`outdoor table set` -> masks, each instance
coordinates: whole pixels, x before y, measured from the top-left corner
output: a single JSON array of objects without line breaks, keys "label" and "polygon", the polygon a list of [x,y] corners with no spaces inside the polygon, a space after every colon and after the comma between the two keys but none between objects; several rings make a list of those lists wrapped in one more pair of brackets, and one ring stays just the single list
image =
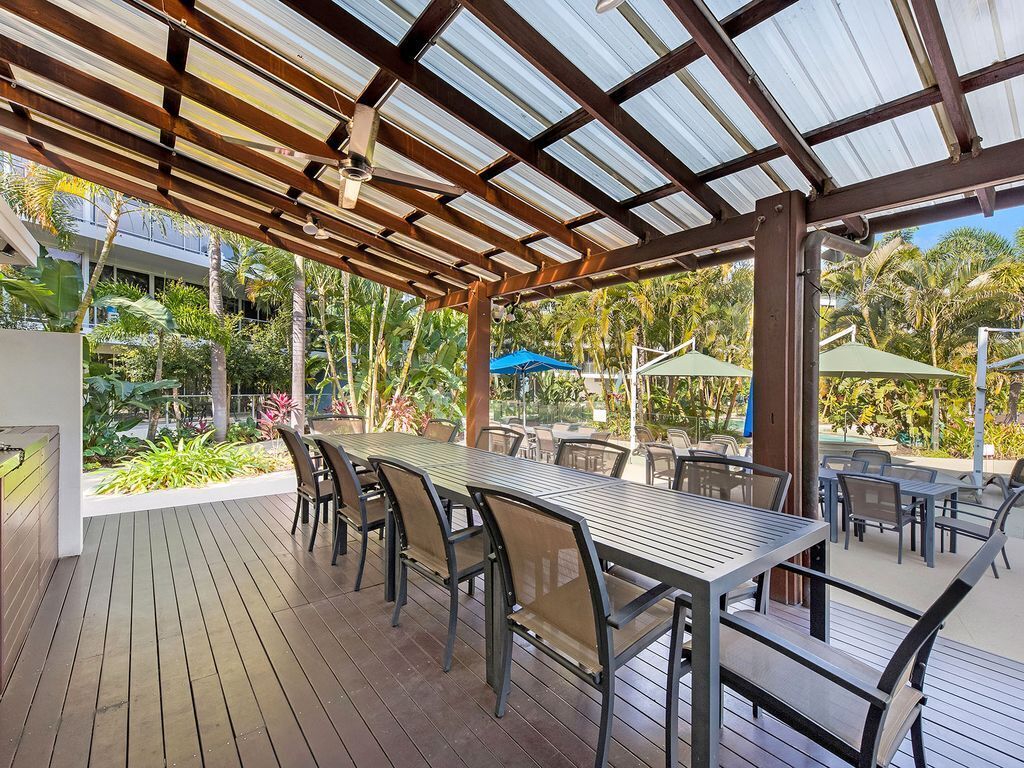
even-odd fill
[{"label": "outdoor table set", "polygon": [[[885,479],[897,483],[903,497],[924,501],[924,514],[922,536],[922,549],[928,567],[934,567],[935,545],[935,516],[937,503],[948,499],[950,503],[950,513],[955,518],[957,497],[962,486],[955,482],[928,482],[900,478],[886,475]],[[840,528],[839,503],[839,474],[877,476],[871,473],[859,472],[846,472],[821,466],[818,470],[823,499],[824,516],[829,523],[830,539],[833,543],[837,542]],[[951,550],[955,552],[955,537],[951,537]]]},{"label": "outdoor table set", "polygon": [[[813,569],[827,571],[827,526],[824,522],[759,509],[745,505],[668,490],[553,465],[399,433],[370,433],[339,435],[310,435],[341,445],[354,461],[365,463],[374,456],[406,461],[428,472],[440,495],[456,503],[472,504],[467,487],[488,483],[539,497],[585,518],[600,558],[689,593],[692,601],[692,766],[717,766],[721,723],[721,693],[719,663],[719,637],[722,596],[756,576],[808,549]],[[485,558],[487,681],[494,689],[499,685],[504,636],[498,629],[504,620],[499,572],[493,558]],[[395,600],[397,563],[396,524],[389,513],[385,530],[385,597],[390,602]],[[811,623],[813,635],[824,641],[828,636],[828,603],[825,585],[817,581],[812,588]]]}]

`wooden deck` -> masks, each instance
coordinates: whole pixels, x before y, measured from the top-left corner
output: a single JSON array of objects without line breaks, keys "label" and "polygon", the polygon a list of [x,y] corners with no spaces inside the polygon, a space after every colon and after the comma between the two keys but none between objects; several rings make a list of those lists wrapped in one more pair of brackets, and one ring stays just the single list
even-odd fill
[{"label": "wooden deck", "polygon": [[[355,557],[343,557],[332,569],[328,537],[322,537],[312,555],[306,552],[303,535],[289,536],[292,498],[276,496],[89,519],[83,556],[60,561],[8,687],[0,701],[0,766],[325,766],[555,766],[592,764],[598,705],[594,693],[544,657],[518,647],[509,712],[501,721],[492,716],[494,697],[484,682],[482,590],[463,600],[455,664],[450,674],[441,673],[440,662],[448,600],[439,590],[412,575],[402,627],[393,629],[382,596],[379,547],[374,543],[362,592],[352,592]],[[1024,665],[951,642],[940,641],[930,664],[926,734],[930,766],[1024,767]],[[663,766],[663,691],[666,662],[664,643],[631,661],[619,675],[612,766]],[[841,765],[822,750],[767,716],[753,721],[743,700],[729,696],[725,720],[722,765],[767,767]],[[899,640],[899,627],[836,605],[833,611],[833,642],[875,662]],[[688,760],[688,726],[680,723],[682,759]],[[805,619],[799,610],[780,609],[796,623]],[[902,751],[894,764],[911,767],[910,754]],[[681,717],[690,717],[685,689]]]}]

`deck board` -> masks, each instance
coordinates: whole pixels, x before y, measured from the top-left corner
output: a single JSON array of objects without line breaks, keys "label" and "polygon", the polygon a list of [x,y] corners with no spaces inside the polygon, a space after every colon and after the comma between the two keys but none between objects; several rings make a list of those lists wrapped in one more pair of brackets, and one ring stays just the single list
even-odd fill
[{"label": "deck board", "polygon": [[[485,683],[482,597],[463,594],[453,670],[444,675],[439,662],[446,630],[447,594],[413,575],[400,627],[390,627],[390,607],[382,603],[381,545],[373,538],[361,592],[354,592],[356,545],[332,568],[329,526],[322,527],[312,553],[307,551],[308,525],[290,536],[294,497],[281,495],[95,518],[86,523],[84,555],[58,564],[0,707],[0,766],[238,766],[302,768],[313,766],[395,766],[415,768],[514,766],[584,766],[592,763],[599,711],[597,694],[547,657],[517,645],[508,715],[499,720],[491,716],[495,697]],[[925,732],[932,768],[1024,768],[1024,664],[940,638],[930,664]],[[611,766],[661,766],[667,643],[663,641],[630,661],[619,673]],[[744,700],[726,695],[721,763],[728,768],[821,768],[841,765],[834,757],[770,717],[753,718]],[[901,637],[902,626],[836,603],[833,607],[833,643],[879,665]],[[684,680],[680,713],[680,756],[685,765],[689,758],[688,689]],[[775,613],[797,624],[807,624],[804,611],[779,606]],[[899,768],[912,766],[908,741],[893,762]]]}]

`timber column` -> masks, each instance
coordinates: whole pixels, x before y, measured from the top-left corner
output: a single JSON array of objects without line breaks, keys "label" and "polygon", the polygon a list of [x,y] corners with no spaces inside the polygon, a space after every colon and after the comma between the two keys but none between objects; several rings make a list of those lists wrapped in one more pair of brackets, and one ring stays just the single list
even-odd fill
[{"label": "timber column", "polygon": [[[803,512],[801,500],[803,440],[802,427],[804,320],[803,241],[806,234],[806,196],[793,191],[758,200],[755,207],[758,223],[754,241],[755,254],[753,327],[754,413],[753,447],[755,462],[791,472],[793,479],[785,504],[785,512],[800,516]],[[802,591],[797,577],[775,570],[771,582],[771,598],[788,603],[801,602]]]},{"label": "timber column", "polygon": [[466,445],[473,445],[480,429],[489,424],[489,376],[491,321],[491,301],[487,293],[487,285],[480,280],[469,286],[467,352],[466,432]]}]

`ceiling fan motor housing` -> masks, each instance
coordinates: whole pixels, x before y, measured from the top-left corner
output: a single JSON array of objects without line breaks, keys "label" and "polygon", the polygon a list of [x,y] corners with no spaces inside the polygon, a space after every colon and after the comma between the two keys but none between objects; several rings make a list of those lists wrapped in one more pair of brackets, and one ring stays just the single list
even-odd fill
[{"label": "ceiling fan motor housing", "polygon": [[364,182],[369,181],[372,177],[372,168],[364,157],[356,155],[350,155],[347,159],[341,162],[339,167],[342,177],[353,181]]}]

